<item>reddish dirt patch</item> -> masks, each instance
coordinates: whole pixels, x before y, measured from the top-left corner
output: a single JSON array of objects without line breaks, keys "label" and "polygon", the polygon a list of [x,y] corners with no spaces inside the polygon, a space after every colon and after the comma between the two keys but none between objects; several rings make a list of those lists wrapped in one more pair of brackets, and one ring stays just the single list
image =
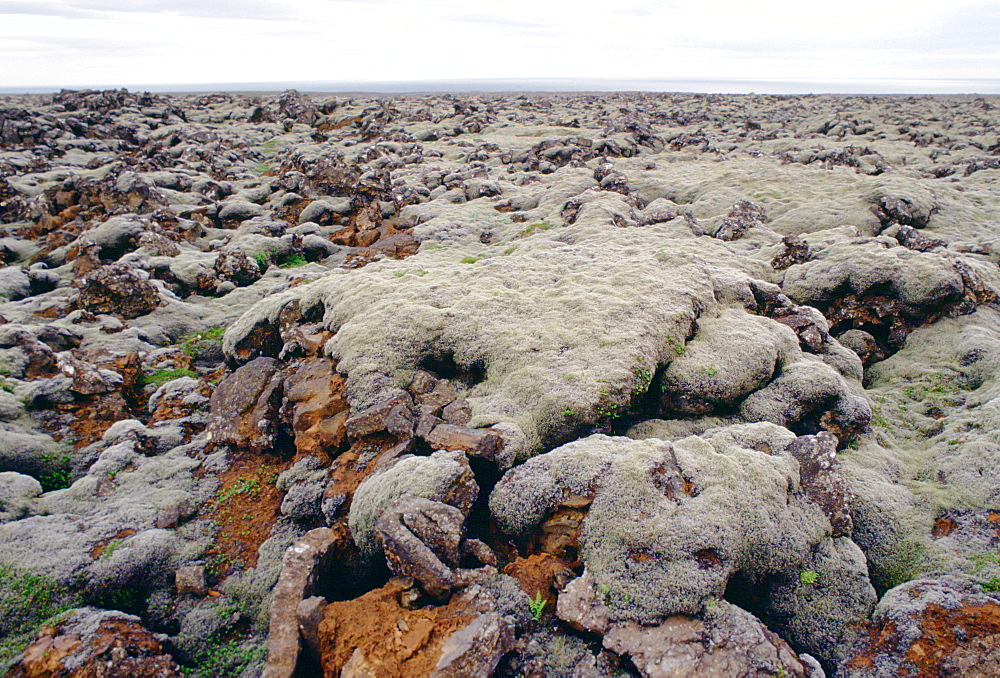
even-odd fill
[{"label": "reddish dirt patch", "polygon": [[323,673],[324,677],[338,677],[349,662],[355,670],[351,675],[369,675],[378,678],[398,678],[430,675],[438,662],[443,644],[452,634],[468,625],[479,613],[468,608],[467,602],[456,595],[448,605],[414,610],[405,609],[400,602],[400,596],[407,587],[405,581],[394,579],[381,588],[372,591],[354,600],[330,603],[324,611],[324,618],[319,628]]},{"label": "reddish dirt patch", "polygon": [[120,531],[113,536],[112,538],[100,541],[93,549],[90,554],[93,559],[99,559],[113,541],[124,539],[136,533],[136,530],[129,528]]},{"label": "reddish dirt patch", "polygon": [[957,523],[946,515],[936,520],[931,533],[932,537],[937,538],[948,536],[957,527]]},{"label": "reddish dirt patch", "polygon": [[324,495],[324,500],[342,494],[345,498],[339,514],[346,517],[355,491],[360,483],[375,471],[385,453],[398,445],[398,439],[388,434],[373,434],[365,437],[355,442],[348,450],[337,457],[333,464]]},{"label": "reddish dirt patch", "polygon": [[540,594],[547,602],[546,609],[554,609],[559,590],[577,575],[567,564],[555,556],[547,553],[542,553],[518,559],[504,567],[503,572],[517,580],[521,588],[529,597],[533,598]]},{"label": "reddish dirt patch", "polygon": [[271,529],[279,516],[283,493],[275,487],[278,475],[292,465],[294,459],[285,460],[272,456],[241,453],[231,459],[229,468],[218,476],[221,484],[215,496],[206,506],[203,517],[215,522],[219,529],[212,547],[207,551],[210,575],[217,579],[225,578],[236,566],[251,567],[256,564],[259,546],[269,537]]},{"label": "reddish dirt patch", "polygon": [[906,659],[917,667],[921,675],[937,675],[943,661],[953,654],[958,647],[968,645],[973,638],[1000,633],[1000,605],[995,604],[973,605],[958,609],[952,610],[930,603],[924,610],[920,627],[922,631],[921,637],[909,647],[906,653]]}]

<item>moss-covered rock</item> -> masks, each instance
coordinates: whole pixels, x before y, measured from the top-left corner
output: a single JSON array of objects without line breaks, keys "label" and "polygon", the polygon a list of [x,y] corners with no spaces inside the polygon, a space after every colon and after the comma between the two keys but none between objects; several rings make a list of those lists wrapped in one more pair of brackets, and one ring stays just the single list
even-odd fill
[{"label": "moss-covered rock", "polygon": [[699,614],[712,599],[728,595],[731,582],[799,581],[800,573],[811,569],[822,573],[831,585],[807,590],[774,588],[774,615],[803,615],[794,632],[802,647],[831,663],[854,637],[841,628],[846,620],[864,620],[875,600],[862,553],[848,538],[833,539],[829,518],[800,491],[799,464],[785,449],[794,438],[787,430],[770,424],[730,426],[670,443],[659,439],[635,440],[596,435],[562,446],[508,472],[490,495],[490,509],[501,528],[513,534],[527,534],[564,501],[576,496],[593,498],[579,538],[580,556],[606,600],[610,620],[655,623],[674,613]]}]

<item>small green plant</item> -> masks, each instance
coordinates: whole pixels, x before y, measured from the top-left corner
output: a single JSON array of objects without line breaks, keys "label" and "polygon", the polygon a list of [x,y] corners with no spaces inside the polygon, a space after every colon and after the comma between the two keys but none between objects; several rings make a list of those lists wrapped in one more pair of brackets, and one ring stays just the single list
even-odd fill
[{"label": "small green plant", "polygon": [[56,469],[49,473],[39,476],[38,480],[41,485],[44,492],[52,491],[66,488],[70,486],[72,482],[72,475],[70,469]]},{"label": "small green plant", "polygon": [[675,353],[679,356],[685,354],[685,348],[683,344],[673,337],[668,337],[666,341],[670,345],[672,346]]},{"label": "small green plant", "polygon": [[871,423],[873,426],[877,426],[881,428],[889,428],[889,423],[883,415],[877,414],[871,418]]},{"label": "small green plant", "polygon": [[799,575],[800,581],[805,584],[814,585],[817,583],[819,575],[815,570],[802,570]]},{"label": "small green plant", "polygon": [[1000,592],[1000,577],[995,575],[981,583],[982,591],[988,593],[996,593]]},{"label": "small green plant", "polygon": [[636,380],[632,388],[633,395],[638,395],[648,390],[654,376],[652,371],[636,367],[634,373]]},{"label": "small green plant", "polygon": [[539,590],[533,598],[529,598],[529,607],[533,621],[539,621],[541,618],[545,607],[548,601],[541,597],[541,593]]},{"label": "small green plant", "polygon": [[988,553],[978,553],[971,556],[970,559],[973,562],[974,566],[972,573],[975,574],[979,574],[982,570],[988,566],[996,566],[1000,567],[1000,554]]},{"label": "small green plant", "polygon": [[255,495],[259,492],[261,485],[260,480],[256,478],[245,477],[241,477],[227,487],[218,491],[217,498],[217,502],[223,502],[237,495]]},{"label": "small green plant", "polygon": [[241,560],[221,553],[216,553],[209,558],[205,568],[206,572],[209,576],[214,577],[221,575],[225,567],[228,566],[230,570],[238,569],[243,567],[245,563]]},{"label": "small green plant", "polygon": [[520,238],[529,236],[530,235],[537,231],[543,231],[551,229],[551,225],[546,222],[541,222],[526,226],[520,231],[518,233],[516,237]]},{"label": "small green plant", "polygon": [[475,256],[469,256],[463,257],[460,261],[460,263],[469,264],[474,264],[486,257],[486,253],[482,253]]},{"label": "small green plant", "polygon": [[400,271],[396,271],[393,273],[394,277],[399,278],[405,276],[408,271],[409,270],[404,270]]},{"label": "small green plant", "polygon": [[618,417],[622,408],[620,405],[608,405],[598,408],[597,413],[599,417],[603,419]]},{"label": "small green plant", "polygon": [[195,378],[199,377],[198,373],[188,369],[180,368],[174,369],[165,369],[159,370],[149,375],[144,375],[141,381],[143,385],[147,385],[152,384],[157,385],[161,385],[167,382],[183,377],[191,377]]},{"label": "small green plant", "polygon": [[308,262],[303,255],[291,255],[286,262],[280,265],[281,268],[290,268],[299,267],[307,264]]},{"label": "small green plant", "polygon": [[562,411],[562,415],[565,417],[571,417],[575,415],[575,411],[567,408]]},{"label": "small green plant", "polygon": [[505,249],[504,252],[505,255],[509,255],[516,251],[517,247],[516,246],[512,246]]},{"label": "small green plant", "polygon": [[262,161],[257,164],[254,169],[256,173],[262,175],[272,171],[274,167],[273,163],[266,161]]},{"label": "small green plant", "polygon": [[99,560],[104,561],[109,559],[121,545],[124,539],[116,537],[103,548]]},{"label": "small green plant", "polygon": [[709,364],[701,367],[699,371],[708,376],[715,376],[718,372],[714,364]]},{"label": "small green plant", "polygon": [[268,268],[270,259],[269,253],[257,252],[259,253],[254,254],[253,258],[257,265],[259,270],[263,273]]},{"label": "small green plant", "polygon": [[97,595],[88,601],[91,604],[107,609],[112,609],[131,614],[144,614],[146,610],[149,592],[138,587],[131,586],[120,588],[112,588]]}]

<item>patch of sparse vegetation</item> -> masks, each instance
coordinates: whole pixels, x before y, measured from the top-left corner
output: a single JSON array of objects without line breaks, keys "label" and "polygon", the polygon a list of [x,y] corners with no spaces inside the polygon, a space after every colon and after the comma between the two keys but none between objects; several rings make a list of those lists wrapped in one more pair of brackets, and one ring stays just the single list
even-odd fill
[{"label": "patch of sparse vegetation", "polygon": [[184,674],[190,678],[215,678],[219,676],[238,676],[251,664],[262,660],[266,653],[265,648],[258,645],[248,645],[244,639],[238,637],[225,642],[220,639],[210,643],[209,648],[195,657],[194,666],[183,668]]},{"label": "patch of sparse vegetation", "polygon": [[182,351],[192,358],[197,358],[208,349],[213,350],[217,347],[221,346],[222,339],[226,328],[216,326],[208,329],[202,332],[193,333],[187,336],[181,341],[180,346]]},{"label": "patch of sparse vegetation", "polygon": [[0,672],[5,672],[9,667],[10,661],[21,652],[35,637],[40,627],[55,622],[62,613],[79,603],[63,585],[48,577],[8,565],[0,565]]},{"label": "patch of sparse vegetation", "polygon": [[[53,470],[46,474],[40,475],[38,478],[44,492],[52,491],[69,487],[72,482],[72,472],[67,468],[59,468]],[[62,455],[61,459],[56,458],[60,455],[52,454],[47,454],[42,456],[43,461],[48,462],[57,462],[65,465],[69,463],[71,458],[69,454]]]},{"label": "patch of sparse vegetation", "polygon": [[516,237],[520,238],[529,236],[537,231],[545,231],[550,229],[551,225],[546,222],[538,222],[540,223],[530,224],[519,231]]},{"label": "patch of sparse vegetation", "polygon": [[176,368],[174,369],[165,369],[159,370],[142,378],[142,384],[145,385],[153,384],[158,386],[173,380],[183,377],[187,377],[198,378],[198,373],[192,370],[183,368]]}]

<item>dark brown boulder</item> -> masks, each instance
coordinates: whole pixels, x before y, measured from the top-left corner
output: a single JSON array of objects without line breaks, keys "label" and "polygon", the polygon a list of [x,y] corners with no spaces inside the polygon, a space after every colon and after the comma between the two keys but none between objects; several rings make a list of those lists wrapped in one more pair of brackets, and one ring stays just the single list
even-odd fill
[{"label": "dark brown boulder", "polygon": [[149,280],[148,276],[145,272],[123,263],[114,263],[97,269],[84,276],[78,283],[80,290],[76,306],[92,313],[111,315],[122,320],[133,319],[151,312],[161,303],[157,288]]},{"label": "dark brown boulder", "polygon": [[228,376],[219,383],[211,397],[208,433],[214,445],[229,445],[259,453],[273,446],[277,438],[279,426],[279,413],[283,394],[282,363],[274,359],[262,357],[251,361]]},{"label": "dark brown boulder", "polygon": [[841,471],[839,462],[836,458],[837,437],[829,432],[823,431],[815,435],[800,436],[788,446],[787,450],[799,463],[799,468],[801,486],[806,495],[821,508],[830,520],[833,530],[833,536],[850,536],[853,529],[853,523],[850,513],[850,506],[853,496]]},{"label": "dark brown boulder", "polygon": [[802,263],[808,260],[810,256],[810,249],[807,242],[795,235],[785,235],[781,241],[786,248],[772,259],[771,266],[776,270],[785,270],[793,265]]},{"label": "dark brown boulder", "polygon": [[726,241],[733,241],[739,239],[752,227],[763,225],[766,219],[765,211],[763,207],[755,203],[746,200],[742,200],[734,205],[716,233],[714,237]]},{"label": "dark brown boulder", "polygon": [[374,526],[377,538],[383,549],[391,571],[398,576],[410,576],[417,580],[428,594],[439,599],[446,598],[456,584],[453,570],[459,563],[461,542],[464,536],[465,517],[461,510],[453,506],[424,498],[406,495],[396,500],[384,510]]},{"label": "dark brown boulder", "polygon": [[219,280],[231,282],[238,286],[249,286],[261,278],[263,273],[257,262],[251,259],[241,250],[235,250],[230,252],[222,252],[216,260],[214,269]]}]

